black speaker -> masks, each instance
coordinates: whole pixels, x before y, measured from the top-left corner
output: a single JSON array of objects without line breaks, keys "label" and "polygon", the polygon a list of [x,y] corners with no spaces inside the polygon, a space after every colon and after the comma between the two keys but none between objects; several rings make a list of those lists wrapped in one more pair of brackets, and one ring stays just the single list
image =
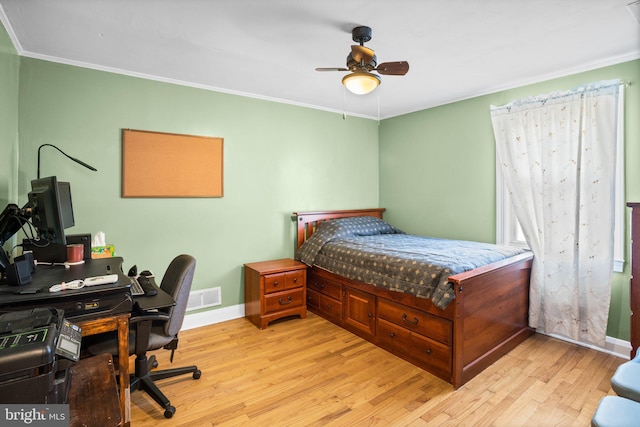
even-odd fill
[{"label": "black speaker", "polygon": [[15,258],[14,262],[22,260],[26,261],[29,267],[31,275],[32,273],[33,275],[36,271],[36,266],[34,260],[33,253],[31,252],[23,252],[23,254]]},{"label": "black speaker", "polygon": [[6,275],[9,286],[22,286],[31,283],[32,278],[31,275],[31,267],[28,260],[24,259],[16,259],[6,270]]}]

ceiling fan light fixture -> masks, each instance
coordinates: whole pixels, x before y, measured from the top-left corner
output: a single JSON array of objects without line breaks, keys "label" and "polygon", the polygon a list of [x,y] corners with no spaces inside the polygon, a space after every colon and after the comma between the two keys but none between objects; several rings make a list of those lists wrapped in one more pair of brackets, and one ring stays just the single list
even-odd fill
[{"label": "ceiling fan light fixture", "polygon": [[356,72],[346,75],[342,80],[343,85],[351,92],[358,95],[361,95],[369,93],[376,89],[381,82],[381,78],[375,74],[362,71],[356,71]]}]

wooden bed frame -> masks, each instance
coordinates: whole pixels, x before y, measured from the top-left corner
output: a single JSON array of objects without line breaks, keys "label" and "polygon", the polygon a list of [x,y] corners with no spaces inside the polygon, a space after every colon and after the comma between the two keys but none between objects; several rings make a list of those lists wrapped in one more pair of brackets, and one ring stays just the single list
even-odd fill
[{"label": "wooden bed frame", "polygon": [[[429,299],[420,298],[348,279],[316,267],[309,268],[307,276],[307,305],[309,310],[449,382],[457,389],[534,333],[528,325],[529,285],[532,255],[526,253],[449,277],[455,288],[456,298],[445,310],[437,309]],[[297,223],[297,248],[312,235],[318,223],[332,219],[359,216],[371,216],[382,218],[384,208],[312,212],[294,212]]]}]

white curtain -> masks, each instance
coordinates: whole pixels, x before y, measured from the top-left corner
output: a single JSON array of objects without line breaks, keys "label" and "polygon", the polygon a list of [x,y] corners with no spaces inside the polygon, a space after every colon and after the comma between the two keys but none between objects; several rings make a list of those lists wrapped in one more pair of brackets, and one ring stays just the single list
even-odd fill
[{"label": "white curtain", "polygon": [[491,115],[496,143],[497,159],[518,220],[534,256],[530,295],[529,325],[545,333],[562,335],[581,342],[588,342],[604,347],[608,315],[613,264],[615,172],[619,80],[592,83],[569,91],[517,100],[500,107],[491,106]]}]

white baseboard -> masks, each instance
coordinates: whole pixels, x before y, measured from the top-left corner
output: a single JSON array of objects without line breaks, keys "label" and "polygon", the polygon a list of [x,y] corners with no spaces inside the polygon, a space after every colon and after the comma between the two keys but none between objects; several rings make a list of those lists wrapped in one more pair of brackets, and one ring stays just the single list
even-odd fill
[{"label": "white baseboard", "polygon": [[617,338],[607,336],[605,342],[605,346],[604,348],[590,344],[572,340],[563,336],[552,334],[547,334],[539,330],[536,331],[554,338],[592,349],[598,351],[610,354],[628,360],[630,359],[631,345],[629,341],[625,341]]},{"label": "white baseboard", "polygon": [[606,347],[605,351],[609,352],[609,353],[625,359],[630,359],[631,345],[629,341],[625,341],[620,339],[607,336],[606,339]]},{"label": "white baseboard", "polygon": [[186,314],[183,323],[181,330],[186,330],[198,327],[210,325],[226,321],[244,317],[244,304],[240,304],[238,305],[191,314]]},{"label": "white baseboard", "polygon": [[[190,314],[185,315],[184,321],[181,330],[186,330],[218,323],[244,317],[244,304],[240,304],[234,306],[226,307],[219,309]],[[611,354],[624,359],[629,359],[631,348],[630,342],[616,338],[607,336],[604,349],[590,344],[574,341],[565,337],[552,334],[545,334],[555,338],[599,351]]]}]

